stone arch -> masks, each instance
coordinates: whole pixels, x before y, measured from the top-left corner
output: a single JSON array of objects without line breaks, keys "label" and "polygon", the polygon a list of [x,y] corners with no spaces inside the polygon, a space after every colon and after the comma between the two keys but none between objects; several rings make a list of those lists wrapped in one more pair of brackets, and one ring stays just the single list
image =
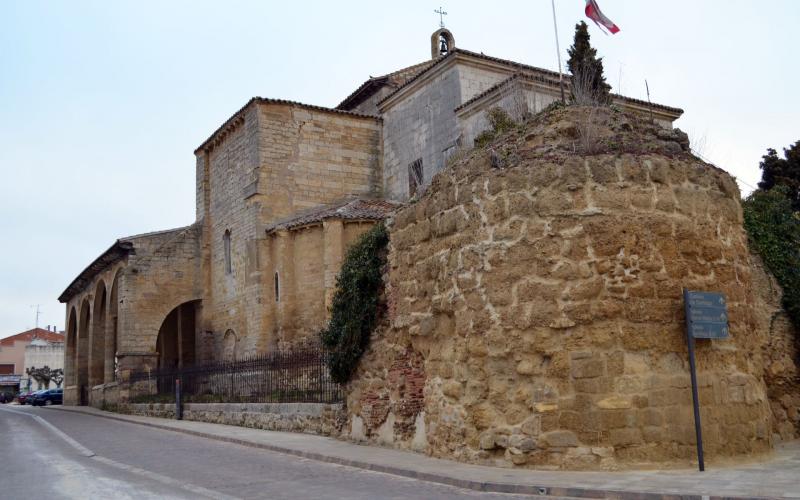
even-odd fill
[{"label": "stone arch", "polygon": [[92,324],[89,353],[89,385],[94,386],[99,385],[104,383],[105,366],[105,349],[107,314],[107,304],[108,296],[105,283],[101,278],[96,285],[94,295],[94,301],[92,309]]},{"label": "stone arch", "polygon": [[64,370],[65,374],[64,387],[76,385],[77,381],[76,371],[77,367],[76,361],[77,357],[77,311],[73,305],[69,310],[67,322],[67,329],[66,346]]},{"label": "stone arch", "polygon": [[81,303],[78,324],[77,357],[76,355],[77,365],[76,373],[77,377],[76,384],[78,387],[79,401],[82,406],[88,404],[89,372],[89,357],[91,322],[91,307],[89,299],[85,297]]},{"label": "stone arch", "polygon": [[455,41],[451,32],[445,28],[441,28],[433,33],[431,37],[431,55],[432,59],[436,59],[452,52],[455,48]]},{"label": "stone arch", "polygon": [[158,332],[155,349],[158,357],[157,366],[164,369],[181,368],[194,365],[197,358],[196,353],[196,315],[201,301],[197,300],[182,303],[170,311],[162,322]]},{"label": "stone arch", "polygon": [[116,381],[118,372],[117,357],[117,352],[119,328],[119,280],[122,269],[121,268],[116,271],[113,278],[111,289],[109,293],[108,310],[108,323],[106,340],[105,361],[105,383]]},{"label": "stone arch", "polygon": [[223,361],[234,361],[237,359],[238,351],[238,346],[239,340],[236,334],[232,329],[228,329],[225,333],[223,339]]}]

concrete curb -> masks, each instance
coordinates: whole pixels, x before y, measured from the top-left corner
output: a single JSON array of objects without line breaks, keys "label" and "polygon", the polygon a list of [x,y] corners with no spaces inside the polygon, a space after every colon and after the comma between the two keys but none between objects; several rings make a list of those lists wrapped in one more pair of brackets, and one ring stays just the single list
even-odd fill
[{"label": "concrete curb", "polygon": [[626,490],[608,490],[578,487],[545,486],[464,479],[442,474],[422,472],[400,467],[382,465],[360,460],[353,460],[333,455],[329,455],[223,436],[189,429],[185,429],[127,418],[123,415],[102,411],[86,411],[78,409],[67,409],[51,406],[52,410],[77,413],[191,435],[208,439],[286,454],[308,459],[420,480],[483,492],[521,494],[550,497],[593,498],[608,498],[624,500],[766,500],[771,497],[733,496],[721,496],[690,494],[664,494],[651,492]]}]

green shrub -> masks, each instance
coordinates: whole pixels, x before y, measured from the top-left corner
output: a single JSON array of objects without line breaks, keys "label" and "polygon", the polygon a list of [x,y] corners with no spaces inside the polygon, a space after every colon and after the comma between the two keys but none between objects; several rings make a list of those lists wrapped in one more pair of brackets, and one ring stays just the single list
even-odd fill
[{"label": "green shrub", "polygon": [[482,148],[489,144],[496,138],[496,134],[492,129],[482,131],[475,139],[474,142],[474,146],[478,148]]},{"label": "green shrub", "polygon": [[385,250],[389,240],[388,233],[383,223],[379,223],[367,232],[348,250],[337,278],[336,287],[332,302],[330,320],[326,328],[319,333],[323,344],[329,351],[328,366],[332,379],[340,384],[349,380],[369,342],[370,336],[378,320],[379,297],[382,286],[382,269],[386,260]]},{"label": "green shrub", "polygon": [[769,271],[774,275],[783,290],[783,306],[796,328],[800,331],[800,214],[792,210],[792,202],[786,192],[788,188],[780,185],[768,191],[756,190],[743,202],[744,224],[751,245],[761,257]]},{"label": "green shrub", "polygon": [[486,116],[491,128],[483,131],[474,139],[474,147],[481,148],[492,142],[502,134],[519,126],[504,109],[498,106],[495,106],[486,111]]},{"label": "green shrub", "polygon": [[487,118],[494,132],[498,135],[513,129],[518,125],[503,108],[497,106],[490,108],[487,112]]}]

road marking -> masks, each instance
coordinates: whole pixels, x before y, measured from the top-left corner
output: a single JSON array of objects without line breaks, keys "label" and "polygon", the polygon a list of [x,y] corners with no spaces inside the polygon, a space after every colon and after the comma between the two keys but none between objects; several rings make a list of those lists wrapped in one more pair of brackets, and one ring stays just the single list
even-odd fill
[{"label": "road marking", "polygon": [[184,482],[156,473],[118,462],[102,456],[94,455],[93,459],[110,466],[165,484],[177,487],[199,495],[218,500],[243,500],[236,497],[230,496],[189,483]]},{"label": "road marking", "polygon": [[74,448],[82,455],[90,458],[95,456],[95,453],[90,450],[79,443],[59,429],[41,417],[24,411],[12,410],[8,408],[0,407],[3,410],[7,412],[26,416],[32,418],[58,436]]},{"label": "road marking", "polygon": [[5,407],[0,407],[1,411],[29,417],[33,419],[52,432],[78,451],[82,455],[109,466],[171,486],[177,487],[192,493],[216,500],[242,500],[240,498],[224,494],[190,483],[181,481],[153,472],[149,471],[113,460],[109,458],[100,456],[85,447],[42,417],[22,411],[13,410]]}]

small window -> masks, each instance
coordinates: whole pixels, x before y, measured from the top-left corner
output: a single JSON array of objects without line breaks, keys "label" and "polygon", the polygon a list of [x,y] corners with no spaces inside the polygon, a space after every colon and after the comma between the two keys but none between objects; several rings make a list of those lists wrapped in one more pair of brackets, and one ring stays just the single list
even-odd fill
[{"label": "small window", "polygon": [[274,277],[274,283],[275,301],[278,302],[280,301],[280,289],[279,276],[278,272],[275,272]]},{"label": "small window", "polygon": [[232,274],[231,249],[231,234],[230,230],[226,230],[223,237],[224,253],[224,262],[225,274]]},{"label": "small window", "polygon": [[409,196],[412,197],[416,194],[423,182],[423,163],[421,157],[408,165]]}]

